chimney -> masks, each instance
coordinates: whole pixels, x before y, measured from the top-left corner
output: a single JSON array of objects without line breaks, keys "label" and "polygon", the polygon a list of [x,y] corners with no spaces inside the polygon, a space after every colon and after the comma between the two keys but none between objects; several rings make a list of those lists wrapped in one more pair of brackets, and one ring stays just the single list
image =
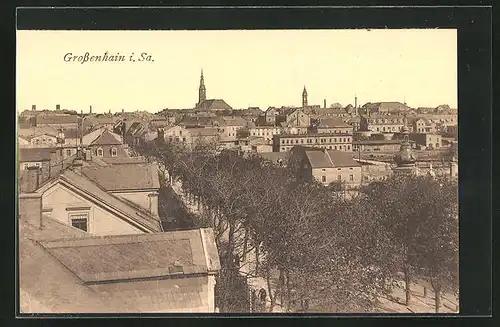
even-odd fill
[{"label": "chimney", "polygon": [[355,96],[355,102],[354,107],[357,108],[357,96]]},{"label": "chimney", "polygon": [[56,110],[60,110],[60,104],[57,104],[56,106]]},{"label": "chimney", "polygon": [[326,108],[326,99],[324,99],[324,108]]},{"label": "chimney", "polygon": [[92,106],[90,104],[90,108],[89,113],[92,114]]},{"label": "chimney", "polygon": [[32,105],[32,111],[36,111],[36,105]]},{"label": "chimney", "polygon": [[25,193],[29,193],[33,192],[37,190],[39,185],[40,171],[41,170],[37,167],[28,167],[28,168],[21,172],[20,185],[20,192]]},{"label": "chimney", "polygon": [[42,227],[42,199],[41,194],[34,193],[28,194],[29,193],[19,194],[19,203],[18,212],[19,218],[25,221],[39,229],[43,228]]}]

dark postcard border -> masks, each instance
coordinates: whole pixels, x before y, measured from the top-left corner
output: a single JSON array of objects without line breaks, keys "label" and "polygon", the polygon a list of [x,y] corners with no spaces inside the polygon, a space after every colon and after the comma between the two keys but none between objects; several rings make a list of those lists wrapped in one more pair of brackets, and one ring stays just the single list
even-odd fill
[{"label": "dark postcard border", "polygon": [[[158,29],[287,29],[374,28],[458,28],[459,123],[460,137],[459,149],[460,157],[460,279],[461,315],[489,315],[491,311],[491,118],[492,93],[491,84],[491,7],[467,7],[401,8],[207,8],[167,8],[113,9],[109,8],[61,9],[35,9],[21,8],[17,10],[17,29],[76,29],[99,30],[124,29],[135,30]],[[16,293],[15,284],[6,280],[12,278],[11,270],[4,268],[6,297],[3,308],[7,316],[12,316],[19,308],[8,306]],[[5,249],[15,251],[12,231],[16,232],[14,223],[6,225]],[[3,267],[11,267],[16,264],[13,256]],[[368,319],[372,323],[379,322],[385,324],[392,320]],[[422,321],[427,324],[435,322],[437,318],[429,318]],[[15,67],[15,50],[11,57],[12,67]],[[13,167],[9,165],[8,170],[14,171]],[[401,78],[412,78],[403,74]],[[6,112],[11,120],[14,116]],[[14,98],[11,107],[15,108]]]}]

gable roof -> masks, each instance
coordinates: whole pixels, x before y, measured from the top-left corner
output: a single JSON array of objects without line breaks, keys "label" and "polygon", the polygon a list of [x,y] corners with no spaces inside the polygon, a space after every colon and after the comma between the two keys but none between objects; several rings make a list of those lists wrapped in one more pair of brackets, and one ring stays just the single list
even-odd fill
[{"label": "gable roof", "polygon": [[121,137],[115,133],[111,133],[108,129],[104,129],[102,133],[93,141],[92,141],[91,145],[122,145]]},{"label": "gable roof", "polygon": [[312,168],[325,168],[348,167],[356,167],[361,166],[358,162],[354,160],[351,154],[341,151],[336,150],[314,149],[305,149],[305,155],[310,164]]},{"label": "gable roof", "polygon": [[50,161],[51,159],[51,153],[55,153],[56,152],[56,148],[20,148],[19,151],[19,162],[31,162],[46,161]]},{"label": "gable roof", "polygon": [[159,189],[160,185],[157,168],[153,164],[141,163],[137,163],[135,164],[118,164],[102,167],[89,166],[87,167],[82,167],[82,174],[108,191],[140,190],[153,189]]},{"label": "gable roof", "polygon": [[115,196],[108,192],[103,188],[85,176],[78,174],[70,169],[66,170],[56,178],[49,180],[36,191],[42,193],[56,183],[61,183],[66,187],[79,194],[86,197],[90,197],[100,206],[109,211],[113,211],[119,217],[138,228],[146,232],[157,232],[162,230],[159,218],[152,216],[142,208],[127,200]]},{"label": "gable roof", "polygon": [[232,110],[232,107],[227,104],[223,99],[209,99],[201,102],[197,105],[195,109],[214,110]]}]

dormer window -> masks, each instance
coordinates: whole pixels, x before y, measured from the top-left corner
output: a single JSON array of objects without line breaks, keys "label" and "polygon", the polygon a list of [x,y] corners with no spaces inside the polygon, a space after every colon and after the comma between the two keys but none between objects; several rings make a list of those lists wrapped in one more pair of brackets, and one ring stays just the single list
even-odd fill
[{"label": "dormer window", "polygon": [[114,146],[111,150],[111,155],[112,157],[116,157],[117,155],[117,150]]},{"label": "dormer window", "polygon": [[103,150],[102,148],[98,148],[96,152],[97,156],[99,157],[103,157]]}]

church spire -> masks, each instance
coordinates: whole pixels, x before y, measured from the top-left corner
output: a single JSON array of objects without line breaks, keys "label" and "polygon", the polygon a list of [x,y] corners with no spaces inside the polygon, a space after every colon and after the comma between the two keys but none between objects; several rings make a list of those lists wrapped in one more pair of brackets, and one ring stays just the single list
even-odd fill
[{"label": "church spire", "polygon": [[200,83],[199,90],[199,99],[198,104],[199,104],[205,100],[206,100],[206,89],[204,83],[203,69],[201,69]]},{"label": "church spire", "polygon": [[304,87],[302,95],[302,107],[304,108],[308,106],[308,102],[307,97],[308,96],[305,84]]}]

